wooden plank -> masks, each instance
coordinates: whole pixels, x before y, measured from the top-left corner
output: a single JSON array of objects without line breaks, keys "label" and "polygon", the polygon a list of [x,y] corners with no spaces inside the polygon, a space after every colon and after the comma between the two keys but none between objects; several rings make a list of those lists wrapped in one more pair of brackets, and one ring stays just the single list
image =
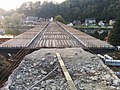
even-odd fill
[{"label": "wooden plank", "polygon": [[71,90],[77,90],[70,75],[64,64],[64,63],[59,53],[56,53],[57,57],[61,67],[66,79],[69,86]]}]

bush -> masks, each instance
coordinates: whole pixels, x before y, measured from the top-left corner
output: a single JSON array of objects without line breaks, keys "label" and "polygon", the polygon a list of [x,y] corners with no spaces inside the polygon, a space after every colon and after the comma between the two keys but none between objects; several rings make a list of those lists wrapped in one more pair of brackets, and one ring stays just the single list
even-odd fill
[{"label": "bush", "polygon": [[111,30],[108,40],[112,45],[116,46],[120,46],[120,15],[119,17],[114,25],[113,30]]},{"label": "bush", "polygon": [[55,21],[58,21],[62,23],[65,23],[65,21],[61,15],[57,15],[56,17],[55,15]]}]

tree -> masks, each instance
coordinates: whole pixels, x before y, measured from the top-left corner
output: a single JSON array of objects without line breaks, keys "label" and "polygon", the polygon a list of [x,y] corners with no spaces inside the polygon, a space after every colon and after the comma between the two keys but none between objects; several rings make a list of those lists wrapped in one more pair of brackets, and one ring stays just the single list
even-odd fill
[{"label": "tree", "polygon": [[57,15],[55,18],[55,21],[58,21],[62,23],[65,23],[65,21],[61,15]]},{"label": "tree", "polygon": [[7,16],[6,15],[2,21],[2,23],[4,27],[9,26],[9,23],[11,23],[11,17]]},{"label": "tree", "polygon": [[105,39],[108,35],[108,31],[104,31],[101,35],[100,33],[100,38],[101,40],[105,40]]},{"label": "tree", "polygon": [[120,46],[120,17],[119,15],[118,19],[117,19],[115,24],[114,25],[113,30],[111,30],[108,40],[112,45],[116,46]]},{"label": "tree", "polygon": [[61,15],[67,22],[71,22],[75,20],[79,20],[83,22],[87,18],[96,18],[97,20],[98,21],[103,20],[108,21],[112,19],[116,19],[117,15],[119,15],[120,7],[120,1],[118,0],[65,0],[64,2],[57,4],[59,3],[50,2],[46,1],[41,4],[41,2],[34,2],[36,3],[29,2],[23,3],[20,8],[17,9],[17,13],[18,12],[22,14],[23,13],[27,16],[36,16],[40,18],[48,18],[46,19],[53,17],[55,17],[57,15]]},{"label": "tree", "polygon": [[95,31],[93,35],[94,37],[99,38],[99,35],[98,31]]},{"label": "tree", "polygon": [[21,7],[16,10],[17,13],[21,13],[22,15],[22,13],[27,16],[35,16],[36,12],[35,11],[35,7],[33,2],[26,2],[22,4]]},{"label": "tree", "polygon": [[15,28],[9,29],[11,28],[5,28],[5,34],[10,34],[16,36],[20,34],[21,32],[20,33],[19,29],[13,29]]},{"label": "tree", "polygon": [[11,19],[13,24],[16,25],[20,24],[22,17],[23,16],[17,13],[13,13],[15,14],[12,14]]},{"label": "tree", "polygon": [[42,5],[41,4],[40,9],[39,7],[36,11],[36,16],[43,18],[48,18],[46,19],[53,17],[57,15],[57,5],[52,2],[50,2],[44,1]]}]

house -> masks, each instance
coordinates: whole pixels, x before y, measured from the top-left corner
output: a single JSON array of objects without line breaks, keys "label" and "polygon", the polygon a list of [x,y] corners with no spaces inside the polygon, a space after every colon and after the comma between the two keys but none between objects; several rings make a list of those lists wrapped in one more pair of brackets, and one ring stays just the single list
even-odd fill
[{"label": "house", "polygon": [[73,21],[73,25],[81,25],[81,21],[75,20]]},{"label": "house", "polygon": [[105,26],[105,23],[103,21],[99,21],[98,25],[101,26]]},{"label": "house", "polygon": [[117,46],[117,50],[120,51],[120,46]]},{"label": "house", "polygon": [[52,18],[48,20],[51,22],[53,21],[53,17],[50,17]]},{"label": "house", "polygon": [[36,24],[37,20],[38,22],[38,17],[30,16],[28,16],[25,21],[26,24]]},{"label": "house", "polygon": [[70,23],[68,24],[67,25],[67,26],[71,26],[72,28],[73,24],[74,23]]},{"label": "house", "polygon": [[86,27],[88,25],[95,25],[96,23],[96,19],[94,18],[87,18],[85,19],[85,23]]},{"label": "house", "polygon": [[110,26],[114,25],[115,21],[116,20],[109,20],[109,24]]}]

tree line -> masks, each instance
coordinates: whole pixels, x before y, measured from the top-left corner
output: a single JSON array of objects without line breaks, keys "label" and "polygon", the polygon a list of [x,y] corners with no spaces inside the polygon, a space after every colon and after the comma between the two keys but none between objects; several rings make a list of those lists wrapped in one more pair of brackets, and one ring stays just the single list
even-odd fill
[{"label": "tree line", "polygon": [[[63,22],[65,21],[63,20],[64,18],[66,22],[73,22],[75,20],[79,20],[83,23],[86,18],[96,18],[97,22],[98,21],[102,20],[107,22],[112,19],[115,19],[116,21],[116,25],[115,23],[114,28],[109,35],[108,40],[111,44],[116,45],[120,45],[120,11],[120,1],[118,0],[67,0],[61,3],[51,2],[45,1],[42,3],[39,1],[34,2],[36,3],[31,2],[27,2],[22,4],[21,7],[17,8],[14,12],[14,10],[12,10],[9,12],[5,12],[4,10],[0,9],[0,14],[4,12],[4,16],[10,16],[12,20],[11,21],[9,17],[5,17],[4,21],[2,22],[6,23],[7,22],[5,21],[10,21],[16,24],[17,23],[19,22],[18,17],[22,17],[24,18],[26,16],[35,16],[41,18],[49,19],[49,18],[53,17],[57,20],[62,20],[60,19],[61,17]],[[20,16],[17,14],[14,13],[19,13],[20,15]],[[8,24],[4,24],[6,25]],[[60,16],[57,16],[58,15]]]},{"label": "tree line", "polygon": [[34,2],[36,3],[31,2],[27,2],[22,4],[21,7],[16,10],[16,12],[20,13],[24,13],[27,16],[36,16],[42,18],[46,18],[55,17],[56,15],[60,15],[68,22],[72,22],[74,20],[79,20],[83,22],[85,19],[86,18],[96,18],[98,22],[100,20],[109,21],[111,19],[117,19],[115,18],[119,15],[120,11],[120,1],[118,0],[67,0],[63,2],[59,4],[60,3],[50,2],[44,1],[42,4],[40,1]]}]

